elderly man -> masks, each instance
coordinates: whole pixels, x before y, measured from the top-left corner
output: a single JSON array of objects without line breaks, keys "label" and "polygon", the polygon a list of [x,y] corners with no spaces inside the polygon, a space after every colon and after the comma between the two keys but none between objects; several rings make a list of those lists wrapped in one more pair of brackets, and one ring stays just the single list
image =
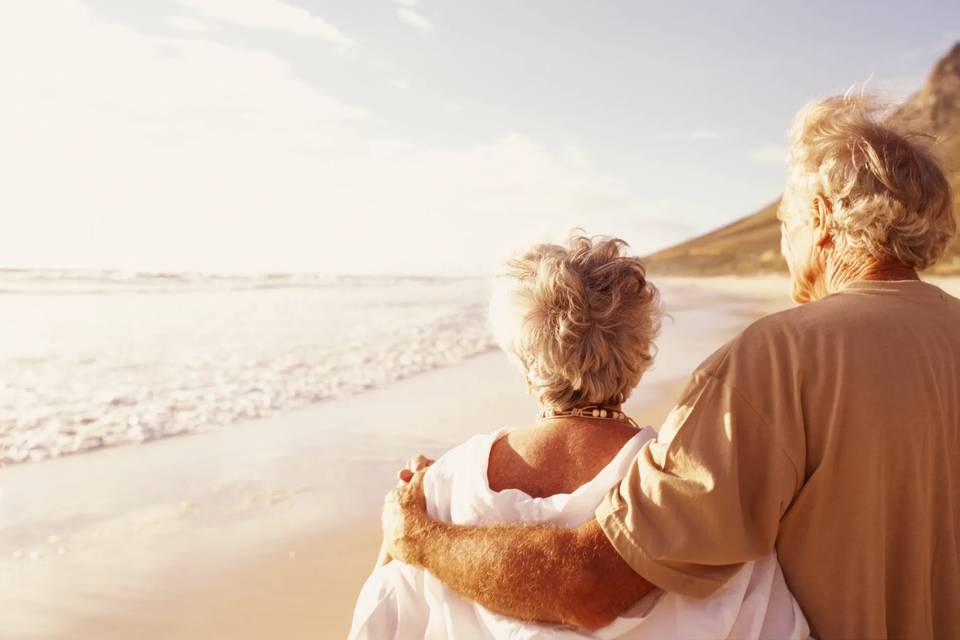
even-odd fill
[{"label": "elderly man", "polygon": [[522,619],[601,627],[653,587],[697,597],[710,595],[746,562],[777,551],[787,581],[818,638],[930,638],[956,635],[960,621],[960,302],[916,276],[940,257],[956,229],[949,186],[933,157],[911,140],[876,120],[876,111],[859,97],[835,97],[810,105],[798,115],[791,132],[790,176],[781,207],[782,251],[788,263],[798,307],[759,320],[699,366],[656,440],[643,448],[626,479],[599,505],[595,520],[574,530],[545,527],[464,527],[431,520],[424,511],[419,473],[389,496],[383,512],[385,542],[393,557],[420,565],[459,592],[493,610]]}]

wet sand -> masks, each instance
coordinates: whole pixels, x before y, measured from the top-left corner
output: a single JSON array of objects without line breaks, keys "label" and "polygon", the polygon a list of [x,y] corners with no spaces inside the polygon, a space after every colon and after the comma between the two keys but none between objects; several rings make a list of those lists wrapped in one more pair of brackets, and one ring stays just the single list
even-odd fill
[{"label": "wet sand", "polygon": [[[345,638],[355,598],[373,562],[379,542],[379,505],[405,458],[419,451],[434,457],[470,435],[505,425],[530,423],[536,406],[503,353],[489,352],[449,368],[435,370],[367,393],[201,434],[0,469],[0,603],[0,638],[35,639],[72,638]],[[728,279],[713,281],[672,281],[662,286],[673,319],[665,324],[658,361],[626,407],[639,422],[659,426],[693,366],[756,317],[789,306],[782,278],[754,281]]]},{"label": "wet sand", "polygon": [[435,456],[475,432],[529,420],[535,409],[503,354],[492,352],[455,367],[438,370],[366,394],[212,432],[135,447],[118,448],[0,470],[4,535],[0,541],[0,599],[5,605],[0,621],[0,638],[152,638],[269,637],[279,624],[285,631],[276,637],[344,637],[355,596],[372,565],[378,544],[378,513],[383,494],[394,484],[393,474],[408,456],[419,451]]}]

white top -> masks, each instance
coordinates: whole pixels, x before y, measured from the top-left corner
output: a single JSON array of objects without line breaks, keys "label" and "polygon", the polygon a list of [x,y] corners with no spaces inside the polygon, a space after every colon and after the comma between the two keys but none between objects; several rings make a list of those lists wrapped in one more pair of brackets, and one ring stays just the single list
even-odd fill
[{"label": "white top", "polygon": [[[609,625],[592,633],[560,626],[523,623],[492,612],[460,596],[424,570],[395,561],[375,570],[363,587],[355,609],[350,640],[404,640],[415,638],[470,640],[523,640],[545,638],[579,639],[662,638],[716,639],[725,638],[809,638],[809,628],[800,608],[788,590],[774,553],[765,558],[747,563],[730,581],[708,598],[701,600],[655,591]],[[604,495],[623,477],[646,442],[656,438],[656,432],[647,426],[630,440],[595,478],[572,493],[535,498],[516,488],[497,492],[489,487],[487,472],[490,451],[494,442],[511,430],[505,429],[472,438],[440,457],[424,476],[424,488],[428,513],[435,519],[457,524],[545,523],[572,529],[590,520]]]}]

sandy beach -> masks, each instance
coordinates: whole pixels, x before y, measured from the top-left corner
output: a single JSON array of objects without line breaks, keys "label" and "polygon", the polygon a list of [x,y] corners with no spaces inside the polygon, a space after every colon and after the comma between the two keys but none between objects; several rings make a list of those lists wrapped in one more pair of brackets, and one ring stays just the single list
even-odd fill
[{"label": "sandy beach", "polygon": [[[0,638],[35,639],[74,638],[343,638],[348,630],[354,598],[372,565],[379,541],[379,505],[404,459],[417,452],[435,456],[472,434],[530,422],[536,407],[505,355],[489,350],[452,366],[435,369],[360,394],[196,434],[0,468],[0,603]],[[661,285],[671,319],[665,323],[657,363],[626,407],[640,423],[658,426],[694,365],[755,318],[790,305],[783,277],[751,279],[665,280]],[[960,287],[956,281],[936,282],[956,294]]]}]

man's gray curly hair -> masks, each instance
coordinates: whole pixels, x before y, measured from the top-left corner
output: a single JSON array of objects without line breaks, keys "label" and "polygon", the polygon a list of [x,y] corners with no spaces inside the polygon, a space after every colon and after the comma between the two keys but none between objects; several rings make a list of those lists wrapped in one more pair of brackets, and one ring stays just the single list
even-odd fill
[{"label": "man's gray curly hair", "polygon": [[956,230],[951,189],[937,160],[918,135],[898,130],[881,119],[883,109],[868,96],[847,94],[809,103],[797,114],[791,127],[789,163],[792,176],[791,183],[803,198],[824,195],[832,205],[832,223],[836,229],[838,254],[853,259],[870,259],[880,262],[895,261],[918,270],[931,266],[942,256]]}]

